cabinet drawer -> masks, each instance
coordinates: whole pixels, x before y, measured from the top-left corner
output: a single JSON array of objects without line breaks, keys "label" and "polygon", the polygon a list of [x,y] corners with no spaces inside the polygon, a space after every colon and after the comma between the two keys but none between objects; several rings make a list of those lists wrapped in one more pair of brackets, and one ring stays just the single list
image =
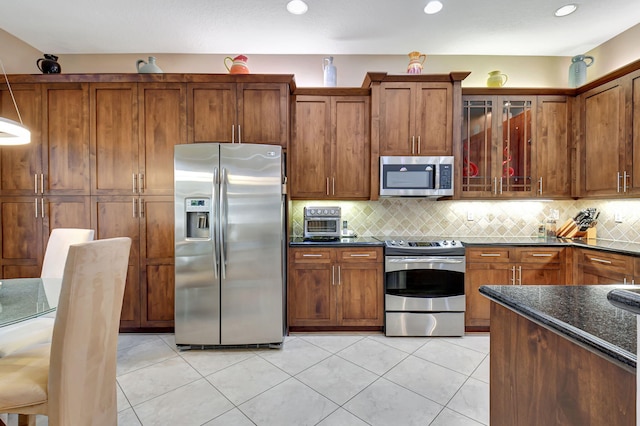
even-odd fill
[{"label": "cabinet drawer", "polygon": [[564,249],[552,248],[522,248],[516,250],[516,258],[518,262],[535,263],[561,263],[564,259]]},{"label": "cabinet drawer", "polygon": [[492,262],[499,262],[506,263],[511,261],[511,251],[506,248],[470,248],[472,249],[467,249],[465,254],[467,263]]},{"label": "cabinet drawer", "polygon": [[348,249],[343,249],[339,250],[338,255],[338,260],[342,262],[382,262],[382,249],[370,249],[350,248]]},{"label": "cabinet drawer", "polygon": [[578,263],[585,266],[590,265],[609,270],[631,275],[633,273],[634,263],[634,258],[629,256],[622,255],[592,250],[581,250],[578,259]]},{"label": "cabinet drawer", "polygon": [[306,263],[330,263],[332,258],[332,253],[330,249],[291,249],[290,253],[293,264]]}]

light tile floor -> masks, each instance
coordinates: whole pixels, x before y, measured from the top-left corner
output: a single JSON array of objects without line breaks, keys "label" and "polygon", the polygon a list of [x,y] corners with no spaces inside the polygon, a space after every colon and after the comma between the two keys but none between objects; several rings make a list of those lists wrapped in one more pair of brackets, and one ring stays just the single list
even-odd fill
[{"label": "light tile floor", "polygon": [[[156,425],[259,426],[298,426],[307,425],[332,426],[387,425],[455,426],[488,425],[489,419],[489,335],[469,335],[459,338],[418,338],[386,337],[381,334],[300,334],[288,336],[281,349],[232,349],[177,351],[172,334],[121,334],[119,339],[117,376],[118,384],[118,426]],[[18,419],[4,415],[3,419],[13,426]],[[38,426],[47,425],[47,417],[38,417]]]}]

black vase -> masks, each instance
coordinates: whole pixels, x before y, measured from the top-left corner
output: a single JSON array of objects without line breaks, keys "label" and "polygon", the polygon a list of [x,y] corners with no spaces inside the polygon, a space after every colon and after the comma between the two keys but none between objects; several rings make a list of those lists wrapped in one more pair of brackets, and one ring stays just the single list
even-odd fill
[{"label": "black vase", "polygon": [[44,54],[44,58],[39,58],[37,61],[37,66],[40,71],[45,74],[61,73],[61,67],[57,61],[58,57],[54,55],[48,54]]}]

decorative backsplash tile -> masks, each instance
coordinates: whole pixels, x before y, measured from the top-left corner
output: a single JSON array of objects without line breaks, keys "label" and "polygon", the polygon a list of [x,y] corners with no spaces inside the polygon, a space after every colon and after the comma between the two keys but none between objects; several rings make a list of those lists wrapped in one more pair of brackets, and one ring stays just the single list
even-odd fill
[{"label": "decorative backsplash tile", "polygon": [[557,227],[578,213],[582,209],[593,207],[601,211],[597,227],[597,236],[602,239],[640,243],[640,200],[571,200],[549,201],[438,201],[414,198],[387,198],[377,201],[361,201],[351,202],[329,201],[292,201],[290,222],[293,236],[303,236],[303,208],[308,205],[321,206],[337,205],[342,207],[342,219],[348,221],[349,228],[361,236],[430,236],[446,238],[475,237],[527,237],[537,235],[538,225],[552,215],[553,209],[558,211]]}]

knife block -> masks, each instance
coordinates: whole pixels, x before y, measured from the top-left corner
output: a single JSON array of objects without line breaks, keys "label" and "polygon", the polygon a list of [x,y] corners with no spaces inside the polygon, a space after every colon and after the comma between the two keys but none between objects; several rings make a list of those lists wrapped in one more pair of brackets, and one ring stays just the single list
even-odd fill
[{"label": "knife block", "polygon": [[586,230],[588,231],[580,231],[577,223],[572,219],[568,219],[563,225],[559,227],[556,233],[558,238],[573,238],[596,239],[597,235],[596,227],[591,227]]}]

